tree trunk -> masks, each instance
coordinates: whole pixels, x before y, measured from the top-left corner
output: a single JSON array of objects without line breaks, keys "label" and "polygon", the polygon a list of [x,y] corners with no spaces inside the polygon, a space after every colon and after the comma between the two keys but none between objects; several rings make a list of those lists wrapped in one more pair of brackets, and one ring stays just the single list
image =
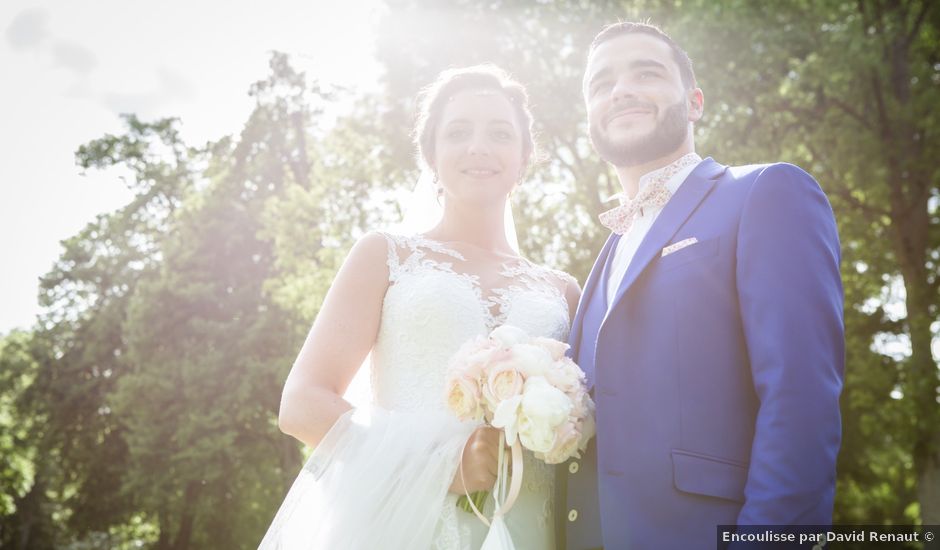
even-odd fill
[{"label": "tree trunk", "polygon": [[45,490],[38,477],[30,490],[17,505],[17,515],[21,521],[17,528],[16,545],[17,550],[27,550],[32,547],[31,542],[32,529],[36,523],[36,513],[38,509],[38,501]]},{"label": "tree trunk", "polygon": [[170,529],[168,515],[165,510],[161,510],[158,515],[159,529],[159,536],[154,548],[157,550],[170,550],[171,546]]},{"label": "tree trunk", "polygon": [[[888,13],[875,12],[877,26],[884,30],[887,21],[898,22],[903,31],[884,43],[883,60],[888,68],[888,85],[885,91],[895,109],[886,109],[880,84],[874,90],[879,106],[883,143],[887,144],[885,160],[893,181],[888,181],[897,255],[906,291],[907,322],[911,343],[911,356],[908,362],[905,397],[913,403],[915,433],[913,457],[922,524],[940,524],[940,435],[936,432],[940,423],[940,406],[937,401],[938,367],[932,356],[932,308],[936,306],[936,295],[929,282],[927,264],[930,242],[930,217],[926,202],[931,184],[931,174],[920,172],[915,139],[917,120],[909,106],[911,95],[911,45],[918,22],[910,29],[911,4],[889,4]],[[926,10],[923,6],[918,21],[922,20]]]},{"label": "tree trunk", "polygon": [[[940,525],[940,453],[935,451],[924,460],[923,468],[918,468],[918,500],[920,504],[921,520],[923,525]],[[932,448],[935,450],[940,448],[940,432],[934,436]]]},{"label": "tree trunk", "polygon": [[199,491],[199,484],[194,481],[187,484],[184,494],[182,511],[180,512],[179,527],[172,546],[173,550],[188,550],[190,545],[193,531],[194,519],[194,514],[193,512]]},{"label": "tree trunk", "polygon": [[940,407],[937,402],[938,379],[938,367],[932,356],[931,306],[933,297],[924,266],[925,258],[921,259],[915,256],[901,261],[907,295],[906,304],[908,311],[907,320],[911,341],[911,349],[905,395],[913,401],[915,432],[913,458],[918,486],[917,491],[923,525],[940,525],[940,435],[937,430],[940,420]]}]

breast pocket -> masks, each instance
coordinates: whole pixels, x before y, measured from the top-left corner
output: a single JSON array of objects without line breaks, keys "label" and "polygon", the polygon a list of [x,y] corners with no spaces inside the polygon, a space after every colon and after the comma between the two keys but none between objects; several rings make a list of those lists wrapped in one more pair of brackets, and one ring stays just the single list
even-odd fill
[{"label": "breast pocket", "polygon": [[660,270],[667,271],[698,261],[702,261],[706,259],[717,255],[719,251],[719,237],[714,237],[709,239],[703,240],[687,246],[658,259],[658,266]]}]

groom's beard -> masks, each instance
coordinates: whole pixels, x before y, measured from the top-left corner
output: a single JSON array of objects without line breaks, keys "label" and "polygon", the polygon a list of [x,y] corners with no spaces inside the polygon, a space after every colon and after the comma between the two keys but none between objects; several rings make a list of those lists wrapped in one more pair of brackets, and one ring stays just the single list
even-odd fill
[{"label": "groom's beard", "polygon": [[663,117],[649,134],[635,138],[626,143],[614,143],[594,125],[590,125],[590,136],[595,149],[604,160],[616,166],[633,166],[643,164],[664,157],[678,149],[687,136],[688,118],[687,104],[683,100],[666,108]]}]

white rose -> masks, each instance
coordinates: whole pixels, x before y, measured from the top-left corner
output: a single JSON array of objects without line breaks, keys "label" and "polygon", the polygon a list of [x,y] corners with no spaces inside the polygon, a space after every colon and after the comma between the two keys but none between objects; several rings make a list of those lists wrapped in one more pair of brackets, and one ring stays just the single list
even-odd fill
[{"label": "white rose", "polygon": [[505,347],[511,347],[528,341],[529,337],[525,331],[511,325],[503,325],[493,330],[489,336],[492,339],[497,341]]},{"label": "white rose", "polygon": [[524,388],[522,399],[522,414],[533,422],[540,429],[553,430],[568,418],[572,405],[566,394],[553,386],[544,377],[536,376],[527,379]]},{"label": "white rose", "polygon": [[519,421],[518,427],[520,440],[524,447],[536,453],[548,453],[555,446],[556,431],[543,423],[537,422],[528,417],[523,414]]},{"label": "white rose", "polygon": [[570,422],[566,422],[556,429],[556,439],[555,444],[552,449],[541,457],[547,464],[559,464],[574,456],[578,456],[578,452],[581,436],[574,424]]},{"label": "white rose", "polygon": [[515,442],[519,423],[519,413],[521,405],[522,396],[515,396],[501,402],[494,413],[492,424],[493,427],[503,429],[505,433],[507,445],[511,445]]},{"label": "white rose", "polygon": [[522,373],[524,377],[528,378],[536,376],[544,376],[545,372],[551,368],[552,362],[550,354],[543,347],[527,344],[517,344],[511,348],[511,356],[505,360],[511,363],[512,367]]}]

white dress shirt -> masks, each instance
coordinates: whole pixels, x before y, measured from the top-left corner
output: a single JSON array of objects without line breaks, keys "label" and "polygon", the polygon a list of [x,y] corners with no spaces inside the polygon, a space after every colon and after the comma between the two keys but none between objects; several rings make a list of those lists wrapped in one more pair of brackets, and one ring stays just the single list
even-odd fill
[{"label": "white dress shirt", "polygon": [[[642,214],[635,219],[629,231],[619,239],[609,271],[607,283],[607,304],[609,309],[612,305],[618,289],[629,266],[638,248],[662,210],[663,209],[645,209]],[[701,161],[700,156],[697,162],[689,165],[672,176],[665,184],[673,196],[682,184]],[[648,173],[640,178],[639,189],[643,189],[655,175],[667,167],[663,167]]]}]

